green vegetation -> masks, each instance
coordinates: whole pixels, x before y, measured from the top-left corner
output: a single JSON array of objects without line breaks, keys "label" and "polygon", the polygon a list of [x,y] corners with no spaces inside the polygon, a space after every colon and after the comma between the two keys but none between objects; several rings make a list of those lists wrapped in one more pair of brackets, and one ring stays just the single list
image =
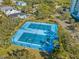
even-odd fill
[{"label": "green vegetation", "polygon": [[79,53],[78,55],[79,51],[79,48],[78,50],[79,44],[77,44],[76,40],[71,37],[70,33],[68,33],[68,32],[64,30],[64,32],[62,32],[61,38],[62,42],[61,40],[62,45],[60,46],[60,50],[57,51],[53,54],[52,55],[53,58],[58,59],[79,59]]},{"label": "green vegetation", "polygon": [[12,1],[10,0],[4,0],[3,4],[6,5],[12,5]]},{"label": "green vegetation", "polygon": [[3,48],[5,48],[10,45],[10,39],[11,35],[15,28],[18,24],[19,23],[15,21],[17,20],[12,20],[12,19],[6,16],[1,12],[0,13],[0,46]]},{"label": "green vegetation", "polygon": [[12,50],[12,52],[7,52],[8,56],[4,57],[6,59],[32,59],[33,58],[34,59],[35,57],[35,56],[30,54],[28,50],[24,49],[15,49],[17,50]]},{"label": "green vegetation", "polygon": [[56,45],[59,45],[59,41],[58,40],[54,40],[53,45],[54,43],[54,47],[56,47]]}]

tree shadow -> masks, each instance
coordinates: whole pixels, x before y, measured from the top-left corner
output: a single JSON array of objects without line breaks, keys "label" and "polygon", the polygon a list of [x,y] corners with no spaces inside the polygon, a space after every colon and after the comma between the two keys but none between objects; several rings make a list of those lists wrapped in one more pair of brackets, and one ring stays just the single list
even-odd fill
[{"label": "tree shadow", "polygon": [[52,56],[51,52],[50,54],[45,52],[40,52],[40,54],[43,58],[44,56],[44,59],[53,59]]}]

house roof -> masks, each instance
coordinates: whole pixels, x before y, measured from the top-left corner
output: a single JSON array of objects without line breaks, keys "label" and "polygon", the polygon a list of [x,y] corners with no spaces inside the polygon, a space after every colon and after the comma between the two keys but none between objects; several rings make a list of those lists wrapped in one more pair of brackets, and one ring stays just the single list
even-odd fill
[{"label": "house roof", "polygon": [[25,3],[27,2],[21,1],[16,1],[19,3]]},{"label": "house roof", "polygon": [[13,7],[9,6],[3,6],[1,7],[0,8],[2,10],[8,10],[15,9]]},{"label": "house roof", "polygon": [[26,6],[26,2],[22,1],[17,1],[16,4],[18,5],[25,4]]},{"label": "house roof", "polygon": [[2,0],[0,0],[0,3],[4,1]]},{"label": "house roof", "polygon": [[15,3],[21,3],[22,4],[27,2],[22,1],[18,1]]},{"label": "house roof", "polygon": [[19,15],[27,15],[24,13],[15,13],[13,14],[8,15],[11,17],[17,17]]}]

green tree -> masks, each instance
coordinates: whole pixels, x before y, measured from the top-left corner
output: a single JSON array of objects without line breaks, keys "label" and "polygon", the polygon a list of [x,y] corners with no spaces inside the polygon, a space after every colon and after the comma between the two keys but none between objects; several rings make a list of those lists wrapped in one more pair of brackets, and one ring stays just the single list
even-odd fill
[{"label": "green tree", "polygon": [[40,4],[37,9],[37,11],[33,14],[35,14],[37,18],[48,18],[52,13],[51,14],[51,9],[48,5],[44,4]]},{"label": "green tree", "polygon": [[12,5],[12,1],[10,0],[4,0],[3,4],[6,5]]}]

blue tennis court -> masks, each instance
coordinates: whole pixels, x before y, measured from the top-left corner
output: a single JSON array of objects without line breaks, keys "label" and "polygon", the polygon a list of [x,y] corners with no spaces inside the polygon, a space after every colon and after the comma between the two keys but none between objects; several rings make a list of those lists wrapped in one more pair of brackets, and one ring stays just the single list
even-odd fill
[{"label": "blue tennis court", "polygon": [[36,29],[45,30],[50,30],[51,28],[51,26],[50,25],[46,25],[38,24],[30,24],[28,28]]},{"label": "blue tennis court", "polygon": [[17,45],[22,46],[28,48],[26,47],[39,50],[44,51],[51,52],[54,48],[53,44],[53,40],[58,40],[58,25],[56,24],[40,23],[38,22],[26,22],[26,23],[22,25],[20,29],[18,30],[17,31],[13,36],[12,38],[12,42]]},{"label": "blue tennis court", "polygon": [[28,43],[38,44],[41,45],[41,41],[44,42],[46,40],[43,40],[47,38],[46,35],[41,35],[29,33],[23,33],[21,37],[20,37],[18,41],[20,41]]}]

